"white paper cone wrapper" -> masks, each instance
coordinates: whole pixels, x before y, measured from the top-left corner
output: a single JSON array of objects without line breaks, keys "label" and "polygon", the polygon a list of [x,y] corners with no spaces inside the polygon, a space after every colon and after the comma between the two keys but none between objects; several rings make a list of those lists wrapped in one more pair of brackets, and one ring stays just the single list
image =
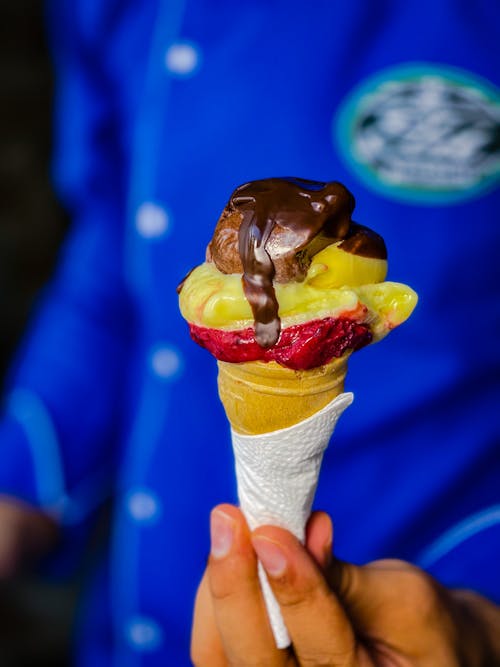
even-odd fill
[{"label": "white paper cone wrapper", "polygon": [[[304,541],[306,523],[310,515],[318,480],[322,459],[338,419],[342,413],[353,401],[353,393],[343,393],[314,415],[299,423],[285,429],[258,435],[242,435],[232,431],[239,502],[251,530],[262,525],[275,525],[286,529],[294,534],[300,541]],[[259,563],[259,576],[272,628],[278,648],[284,648],[290,645],[290,639],[282,618],[279,606],[271,590],[262,566]]]}]

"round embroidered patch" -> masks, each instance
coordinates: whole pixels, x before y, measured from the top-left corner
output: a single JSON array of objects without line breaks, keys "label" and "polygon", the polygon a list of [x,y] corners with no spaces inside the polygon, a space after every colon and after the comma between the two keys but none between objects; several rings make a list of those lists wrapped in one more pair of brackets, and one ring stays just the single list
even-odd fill
[{"label": "round embroidered patch", "polygon": [[426,63],[402,65],[382,71],[363,82],[347,96],[334,119],[333,130],[341,154],[351,168],[366,185],[389,197],[422,204],[447,204],[461,201],[480,195],[493,188],[498,182],[500,174],[500,95],[498,89],[485,80],[456,68]]}]

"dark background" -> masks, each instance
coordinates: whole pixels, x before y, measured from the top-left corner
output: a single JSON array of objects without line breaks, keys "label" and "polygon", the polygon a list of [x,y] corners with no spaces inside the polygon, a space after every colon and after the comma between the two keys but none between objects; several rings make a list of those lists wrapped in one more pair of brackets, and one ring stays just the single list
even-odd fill
[{"label": "dark background", "polygon": [[[37,294],[50,275],[57,257],[57,252],[68,226],[67,218],[57,202],[50,183],[51,113],[53,77],[43,18],[43,2],[39,0],[0,0],[0,381],[3,385],[6,370],[29,318]],[[67,644],[73,616],[75,583],[49,581],[40,575],[30,574],[14,582],[0,583],[0,667],[61,667],[66,664]]]},{"label": "dark background", "polygon": [[1,317],[0,340],[0,374],[3,375],[26,322],[36,294],[50,274],[58,248],[67,226],[66,216],[58,205],[50,184],[49,164],[51,145],[51,107],[53,80],[50,59],[44,30],[43,3],[39,0],[0,0],[0,309]]}]

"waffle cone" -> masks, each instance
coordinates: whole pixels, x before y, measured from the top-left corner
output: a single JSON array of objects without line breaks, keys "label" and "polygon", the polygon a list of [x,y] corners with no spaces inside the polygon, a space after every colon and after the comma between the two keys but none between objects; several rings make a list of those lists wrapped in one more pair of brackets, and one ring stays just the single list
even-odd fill
[{"label": "waffle cone", "polygon": [[218,361],[219,372],[218,379],[219,395],[233,430],[241,434],[256,435],[289,427],[315,414],[344,391],[344,384],[349,353],[339,359],[335,359],[323,366],[308,370],[292,370],[279,365],[275,362],[247,362],[239,364]]}]

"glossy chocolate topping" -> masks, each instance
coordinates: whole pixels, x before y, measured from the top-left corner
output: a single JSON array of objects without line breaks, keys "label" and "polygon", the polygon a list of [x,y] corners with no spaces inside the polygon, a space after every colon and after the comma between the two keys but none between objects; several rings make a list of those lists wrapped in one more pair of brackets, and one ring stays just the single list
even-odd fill
[{"label": "glossy chocolate topping", "polygon": [[292,178],[271,178],[244,184],[235,190],[217,225],[213,238],[207,250],[207,261],[213,261],[219,270],[225,273],[242,273],[243,289],[252,309],[255,322],[255,337],[261,347],[268,348],[275,344],[280,335],[280,321],[278,315],[278,306],[272,280],[279,282],[300,281],[304,279],[313,256],[330,244],[341,241],[342,250],[364,256],[386,258],[385,245],[381,237],[370,230],[351,221],[355,200],[349,191],[337,181],[328,183]]}]

